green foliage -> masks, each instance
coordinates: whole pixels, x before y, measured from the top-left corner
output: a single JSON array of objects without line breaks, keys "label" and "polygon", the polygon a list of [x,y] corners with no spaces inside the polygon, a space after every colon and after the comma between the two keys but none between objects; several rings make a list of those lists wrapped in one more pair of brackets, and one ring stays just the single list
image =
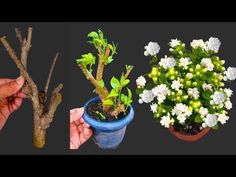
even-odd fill
[{"label": "green foliage", "polygon": [[101,117],[101,119],[105,120],[106,118],[101,112],[97,111],[95,113]]},{"label": "green foliage", "polygon": [[[225,66],[224,68],[225,61],[220,59],[220,57],[216,54],[219,49],[212,50],[211,47],[218,47],[216,38],[210,38],[209,41],[198,40],[192,41],[190,47],[185,47],[185,44],[179,40],[171,40],[169,51],[171,52],[161,57],[161,61],[156,55],[151,56],[150,66],[149,74],[140,74],[143,76],[149,76],[144,80],[142,77],[138,82],[136,93],[139,95],[140,103],[145,103],[150,101],[151,108],[155,119],[160,121],[163,116],[166,116],[162,123],[162,125],[164,121],[169,122],[173,122],[173,124],[182,122],[183,125],[194,124],[200,125],[205,122],[207,113],[215,115],[217,117],[221,114],[228,114],[227,106],[225,105],[226,101],[230,101],[230,96],[227,96],[224,90],[224,86]],[[214,93],[219,92],[225,94],[225,99],[218,97]],[[154,88],[153,94],[147,92],[141,96],[145,90],[151,91]],[[221,104],[217,104],[216,99],[223,100]],[[157,105],[157,111],[152,109]],[[217,129],[218,125],[212,128]],[[169,126],[163,125],[167,128]]]},{"label": "green foliage", "polygon": [[114,105],[114,103],[111,99],[107,99],[102,103],[105,105]]},{"label": "green foliage", "polygon": [[195,117],[194,122],[197,123],[202,123],[203,121],[200,115],[199,114]]},{"label": "green foliage", "polygon": [[119,80],[113,76],[110,82],[110,86],[111,85],[113,89],[119,89],[119,88],[121,85]]},{"label": "green foliage", "polygon": [[[122,92],[122,89],[127,86],[131,81],[127,78],[129,74],[133,67],[130,65],[126,65],[126,75],[122,74],[120,78],[112,77],[110,83],[112,90],[108,91],[106,86],[104,81],[102,79],[105,66],[111,63],[114,59],[114,55],[117,54],[117,47],[118,45],[113,42],[109,43],[107,39],[105,38],[104,33],[100,30],[96,31],[93,31],[88,34],[88,39],[89,37],[88,43],[92,44],[96,48],[98,52],[97,56],[98,62],[98,66],[96,76],[91,76],[92,72],[92,67],[96,61],[96,57],[92,53],[84,54],[80,58],[76,60],[77,63],[83,71],[87,79],[89,79],[96,89],[92,92],[96,92],[100,96],[102,101],[103,101],[103,105],[107,105],[109,111],[114,112],[118,106],[123,109],[117,109],[123,111],[124,105],[126,109],[132,102],[132,95],[131,90],[127,88],[127,95]],[[101,113],[97,112],[101,117],[102,117]],[[85,68],[81,67],[82,64]],[[89,74],[87,70],[90,72]]]},{"label": "green foliage", "polygon": [[78,59],[76,59],[77,64],[83,64],[85,68],[86,67],[89,66],[89,71],[92,72],[92,65],[94,65],[96,60],[96,58],[93,54],[89,53],[87,54],[82,55],[82,58]]},{"label": "green foliage", "polygon": [[132,93],[130,89],[128,87],[127,89],[128,95],[126,95],[122,93],[122,89],[127,85],[129,84],[130,80],[125,78],[124,75],[125,74],[122,74],[119,80],[117,78],[113,76],[111,80],[110,79],[110,84],[112,88],[112,89],[107,97],[108,99],[109,100],[113,100],[113,102],[109,101],[108,100],[108,103],[109,105],[113,105],[115,108],[117,105],[118,104],[124,104],[126,106],[126,110],[129,107],[132,102]]},{"label": "green foliage", "polygon": [[218,127],[220,126],[216,125],[211,128],[214,130],[218,130],[220,128]]}]

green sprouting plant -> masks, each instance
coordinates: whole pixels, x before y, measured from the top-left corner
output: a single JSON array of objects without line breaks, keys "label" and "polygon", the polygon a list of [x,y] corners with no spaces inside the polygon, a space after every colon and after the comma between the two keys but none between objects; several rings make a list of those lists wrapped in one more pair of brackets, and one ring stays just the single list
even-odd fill
[{"label": "green sprouting plant", "polygon": [[95,113],[99,115],[101,118],[101,119],[105,120],[106,118],[101,112],[97,111]]},{"label": "green sprouting plant", "polygon": [[[117,54],[117,44],[112,43],[111,45],[108,41],[104,36],[103,32],[99,29],[98,32],[89,32],[88,36],[90,40],[88,42],[96,48],[98,52],[97,57],[90,53],[82,55],[79,59],[76,60],[78,65],[88,80],[93,84],[95,88],[95,92],[98,94],[101,99],[103,106],[104,111],[108,113],[113,116],[117,117],[120,112],[125,113],[132,102],[132,93],[130,89],[126,87],[127,93],[123,93],[123,89],[128,85],[130,81],[128,77],[133,68],[134,67],[130,65],[126,65],[126,72],[121,74],[120,78],[112,77],[110,84],[112,88],[109,92],[103,79],[103,75],[104,67],[109,64],[114,60],[114,55]],[[97,77],[93,76],[93,66],[96,62],[96,58],[98,61],[98,65],[97,69],[96,76]]]}]

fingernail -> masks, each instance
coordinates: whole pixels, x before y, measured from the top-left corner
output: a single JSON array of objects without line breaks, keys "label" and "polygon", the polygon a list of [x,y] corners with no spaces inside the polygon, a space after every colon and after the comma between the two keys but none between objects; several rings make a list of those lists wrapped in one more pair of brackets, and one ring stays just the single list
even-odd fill
[{"label": "fingernail", "polygon": [[24,78],[21,76],[16,79],[16,83],[19,85],[22,85],[24,82]]}]

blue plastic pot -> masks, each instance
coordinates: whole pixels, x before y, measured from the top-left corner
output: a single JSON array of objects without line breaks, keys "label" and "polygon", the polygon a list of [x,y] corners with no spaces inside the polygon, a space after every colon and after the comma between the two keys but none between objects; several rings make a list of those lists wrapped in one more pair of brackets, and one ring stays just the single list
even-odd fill
[{"label": "blue plastic pot", "polygon": [[104,149],[116,149],[122,141],[124,137],[126,129],[126,126],[133,120],[134,116],[134,111],[132,106],[129,107],[129,110],[127,115],[123,119],[115,121],[110,122],[106,122],[98,121],[94,119],[86,112],[88,105],[92,102],[100,100],[100,98],[99,97],[95,97],[87,102],[84,106],[85,111],[83,117],[86,123],[87,123],[92,127],[93,131],[93,135],[97,145],[101,148]]}]

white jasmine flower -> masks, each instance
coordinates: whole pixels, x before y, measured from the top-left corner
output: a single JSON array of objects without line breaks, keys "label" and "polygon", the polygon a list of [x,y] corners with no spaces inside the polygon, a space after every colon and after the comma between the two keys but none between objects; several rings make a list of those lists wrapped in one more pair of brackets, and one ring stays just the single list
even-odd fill
[{"label": "white jasmine flower", "polygon": [[161,58],[160,63],[159,61],[159,65],[163,67],[165,69],[171,68],[175,66],[176,64],[176,60],[174,58],[170,58],[166,56],[164,57],[166,58]]},{"label": "white jasmine flower", "polygon": [[201,39],[197,40],[194,40],[190,43],[191,47],[195,49],[201,47],[199,48],[205,49],[206,47],[206,46],[205,42]]},{"label": "white jasmine flower", "polygon": [[204,83],[202,86],[202,87],[204,91],[208,90],[212,90],[212,86],[213,85],[209,84]]},{"label": "white jasmine flower", "polygon": [[169,128],[169,125],[174,123],[174,119],[171,119],[169,114],[165,116],[162,116],[161,118],[161,122],[160,120],[161,125],[167,128]]},{"label": "white jasmine flower", "polygon": [[179,66],[185,68],[183,69],[187,69],[187,66],[192,63],[190,60],[190,58],[180,58],[179,62]]},{"label": "white jasmine flower", "polygon": [[187,73],[186,76],[186,78],[191,79],[193,78],[193,74],[191,73]]},{"label": "white jasmine flower", "polygon": [[154,103],[150,105],[151,111],[154,113],[158,112],[157,111],[157,105],[158,104]]},{"label": "white jasmine flower", "polygon": [[139,95],[141,100],[139,102],[149,103],[153,101],[155,96],[152,92],[151,90],[144,90],[142,94]]},{"label": "white jasmine flower", "polygon": [[180,46],[181,41],[177,39],[171,39],[171,42],[168,44],[173,48],[174,48],[178,46],[179,44]]},{"label": "white jasmine flower", "polygon": [[159,53],[160,49],[160,47],[158,43],[156,42],[149,42],[148,45],[147,45],[144,47],[146,51],[144,53],[145,56],[152,55],[150,56],[154,56]]},{"label": "white jasmine flower", "polygon": [[153,95],[157,97],[158,103],[159,104],[163,103],[166,98],[167,95],[170,95],[170,91],[171,92],[168,87],[164,84],[160,84],[162,85],[159,85],[153,88],[152,91],[153,94],[155,94]]},{"label": "white jasmine flower", "polygon": [[141,98],[137,101],[141,104],[143,104],[143,100]]},{"label": "white jasmine flower", "polygon": [[193,113],[189,110],[187,105],[180,103],[178,103],[178,105],[177,103],[172,111],[172,115],[176,115],[177,117],[177,118],[181,124],[183,124],[187,118],[188,117]]},{"label": "white jasmine flower", "polygon": [[213,126],[217,125],[218,119],[217,121],[217,116],[214,114],[208,114],[205,119],[204,122],[205,120],[205,125],[208,127],[215,127]]},{"label": "white jasmine flower", "polygon": [[226,123],[226,122],[229,118],[230,117],[224,114],[219,114],[218,116],[218,120],[222,125]]},{"label": "white jasmine flower", "polygon": [[230,100],[226,101],[224,104],[226,109],[229,110],[232,108],[232,104]]},{"label": "white jasmine flower", "polygon": [[225,76],[227,77],[224,77],[224,80],[235,80],[236,78],[236,68],[234,67],[230,67],[226,70],[228,71],[225,71]]},{"label": "white jasmine flower", "polygon": [[152,89],[153,94],[156,96],[161,95],[159,94],[165,95],[165,96],[170,94],[170,91],[168,87],[164,84],[161,84],[157,86]]},{"label": "white jasmine flower", "polygon": [[229,96],[229,98],[233,95],[233,91],[229,88],[225,88],[224,91],[226,94],[228,98]]},{"label": "white jasmine flower", "polygon": [[225,94],[221,92],[217,91],[211,96],[213,103],[213,104],[217,104],[218,105],[223,104],[226,98],[225,99]]},{"label": "white jasmine flower", "polygon": [[189,88],[188,91],[188,95],[193,98],[196,99],[200,98],[199,97],[199,92],[197,88]]},{"label": "white jasmine flower", "polygon": [[201,65],[205,67],[205,69],[206,67],[208,71],[213,71],[214,67],[214,66],[210,58],[203,58],[201,61]]},{"label": "white jasmine flower", "polygon": [[180,82],[179,80],[176,80],[172,81],[172,83],[171,88],[177,91],[179,90],[179,88],[183,86]]},{"label": "white jasmine flower", "polygon": [[144,87],[146,83],[146,80],[143,76],[139,76],[136,80],[136,82],[137,86]]},{"label": "white jasmine flower", "polygon": [[218,38],[210,37],[208,41],[206,43],[206,49],[209,51],[214,51],[214,53],[217,53],[220,47],[221,43],[219,39]]},{"label": "white jasmine flower", "polygon": [[206,116],[208,113],[208,109],[203,107],[200,107],[199,112],[202,118]]}]

